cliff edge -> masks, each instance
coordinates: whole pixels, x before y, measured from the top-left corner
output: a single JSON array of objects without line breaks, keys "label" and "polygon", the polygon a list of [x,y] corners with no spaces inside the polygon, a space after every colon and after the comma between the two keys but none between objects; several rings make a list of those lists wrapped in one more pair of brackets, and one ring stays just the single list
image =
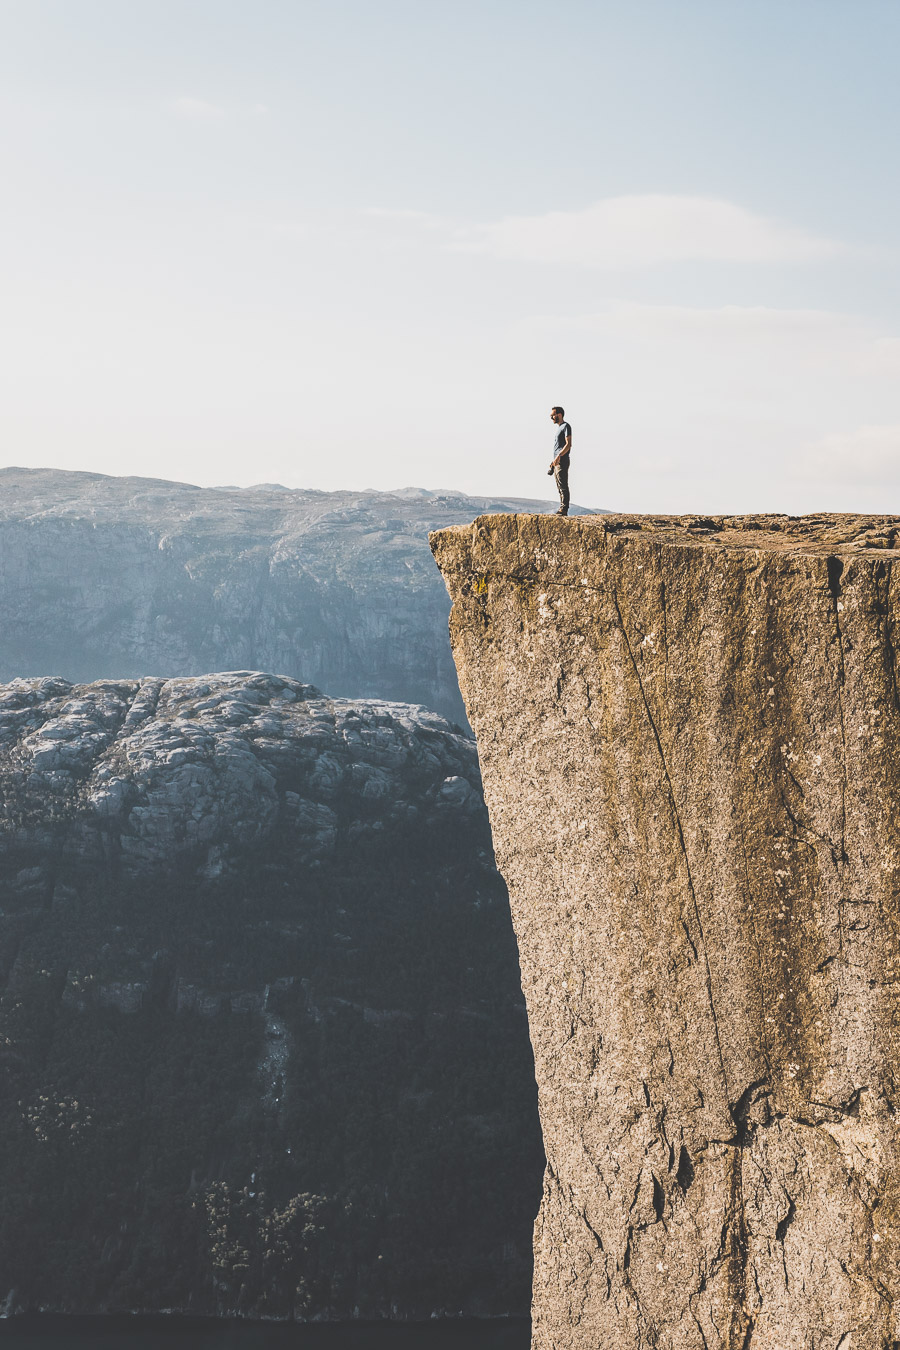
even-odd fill
[{"label": "cliff edge", "polygon": [[509,887],[534,1050],[548,1166],[535,1236],[534,1345],[542,1350],[661,1348],[669,1350],[887,1350],[900,1344],[900,1046],[897,1035],[900,968],[900,633],[900,517],[553,517],[504,515],[433,534],[432,548],[452,596],[451,639],[464,699],[477,738],[498,863]]}]

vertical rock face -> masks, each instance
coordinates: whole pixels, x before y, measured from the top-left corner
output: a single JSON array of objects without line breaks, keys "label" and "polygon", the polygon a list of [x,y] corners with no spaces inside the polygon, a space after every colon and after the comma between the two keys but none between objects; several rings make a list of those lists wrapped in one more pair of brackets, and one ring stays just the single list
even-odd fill
[{"label": "vertical rock face", "polygon": [[548,1168],[535,1237],[534,1337],[540,1350],[615,1350],[653,1346],[702,1350],[883,1350],[900,1345],[900,1005],[900,669],[900,519],[855,517],[670,519],[495,516],[432,536],[432,547],[452,595],[451,638],[468,715],[476,732],[498,861],[509,886],[532,1034]]}]

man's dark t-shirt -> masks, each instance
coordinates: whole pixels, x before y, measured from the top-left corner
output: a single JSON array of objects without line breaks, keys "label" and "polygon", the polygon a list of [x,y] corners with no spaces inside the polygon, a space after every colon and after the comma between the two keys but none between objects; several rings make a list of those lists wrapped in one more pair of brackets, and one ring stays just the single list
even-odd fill
[{"label": "man's dark t-shirt", "polygon": [[553,458],[556,458],[565,445],[567,438],[571,439],[571,428],[567,421],[563,421],[558,428],[554,440]]}]

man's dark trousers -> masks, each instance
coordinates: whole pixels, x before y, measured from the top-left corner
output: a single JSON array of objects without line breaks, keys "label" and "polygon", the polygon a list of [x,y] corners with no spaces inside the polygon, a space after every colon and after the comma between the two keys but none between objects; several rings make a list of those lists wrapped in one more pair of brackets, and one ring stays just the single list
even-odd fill
[{"label": "man's dark trousers", "polygon": [[554,475],[560,498],[562,514],[567,514],[570,500],[568,481],[569,464],[570,456],[567,454],[562,457],[554,471]]}]

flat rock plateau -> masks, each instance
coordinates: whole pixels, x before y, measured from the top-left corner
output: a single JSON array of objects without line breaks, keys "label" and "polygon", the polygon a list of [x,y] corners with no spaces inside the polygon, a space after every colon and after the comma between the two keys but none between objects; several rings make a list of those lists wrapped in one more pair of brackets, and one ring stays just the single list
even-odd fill
[{"label": "flat rock plateau", "polygon": [[0,1306],[69,1312],[164,1311],[280,1318],[405,1318],[526,1312],[530,1286],[530,1235],[542,1168],[531,1056],[505,889],[495,869],[474,743],[435,712],[393,701],[333,699],[287,676],[239,671],[198,677],[109,679],[74,685],[59,676],[16,679],[0,693]]},{"label": "flat rock plateau", "polygon": [[539,503],[470,498],[458,493],[405,489],[395,493],[294,491],[274,484],[250,488],[203,488],[160,480],[41,469],[0,469],[0,680],[54,674],[79,682],[112,677],[197,675],[215,670],[246,669],[277,671],[344,697],[384,698],[424,704],[458,722],[465,718],[447,639],[448,599],[428,552],[427,533],[485,511],[536,510]]},{"label": "flat rock plateau", "polygon": [[900,694],[900,517],[594,517],[578,520],[497,514],[436,534],[431,543],[452,597],[451,636],[463,696],[477,740],[498,863],[509,887],[536,1066],[548,1170],[535,1237],[534,1346],[540,1350],[895,1350],[900,1343]]}]

